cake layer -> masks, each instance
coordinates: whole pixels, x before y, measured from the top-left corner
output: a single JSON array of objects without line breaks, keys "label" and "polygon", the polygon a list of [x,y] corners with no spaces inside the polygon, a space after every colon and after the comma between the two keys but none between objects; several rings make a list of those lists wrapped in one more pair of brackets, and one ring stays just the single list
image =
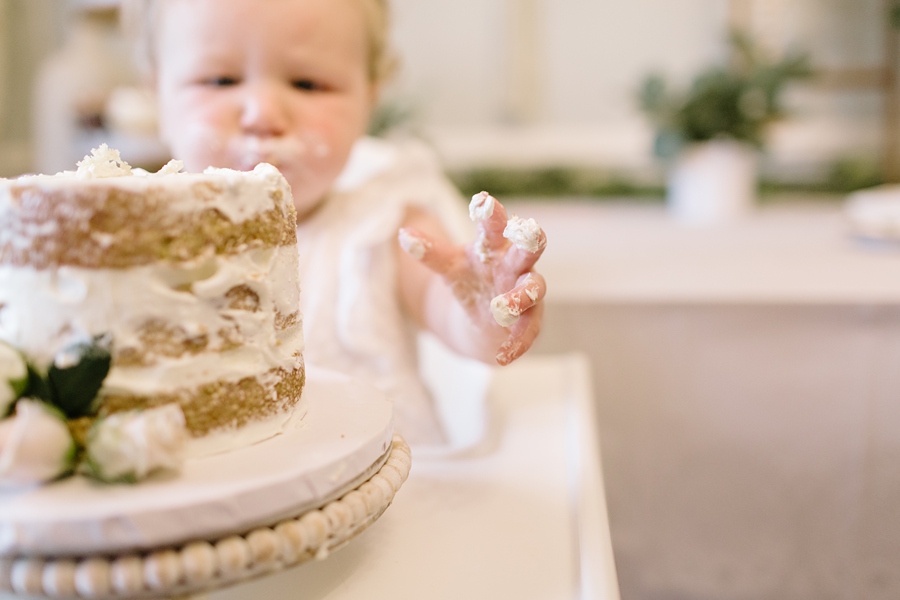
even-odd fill
[{"label": "cake layer", "polygon": [[[107,415],[121,411],[151,408],[175,402],[181,406],[191,438],[186,447],[186,457],[196,458],[233,450],[268,439],[282,432],[284,428],[303,419],[306,413],[305,398],[302,394],[306,379],[305,365],[299,356],[294,370],[290,372],[278,369],[262,375],[224,379],[198,387],[174,389],[170,392],[142,396],[113,393],[107,396],[99,415]],[[78,442],[84,445],[95,417],[85,417],[69,421],[69,427]]]},{"label": "cake layer", "polygon": [[296,244],[295,215],[287,182],[273,166],[262,164],[249,173],[220,169],[210,169],[202,174],[173,173],[136,175],[90,179],[71,174],[27,176],[12,180],[0,180],[0,264],[46,269],[64,266],[92,268],[124,268],[149,264],[162,260],[188,261],[212,255],[234,255],[249,248],[286,246]]},{"label": "cake layer", "polygon": [[285,413],[299,402],[305,379],[305,368],[302,358],[297,357],[294,370],[273,369],[261,375],[243,377],[236,379],[222,379],[195,387],[182,386],[174,391],[141,396],[111,392],[101,393],[102,401],[101,416],[125,410],[145,409],[176,402],[182,407],[188,428],[194,437],[201,437],[216,431],[238,429],[253,421],[263,420],[276,415]]},{"label": "cake layer", "polygon": [[110,334],[113,344],[115,370],[121,367],[164,367],[175,359],[241,349],[257,369],[291,368],[295,354],[303,351],[302,326],[298,310],[297,255],[293,245],[274,248],[249,250],[239,255],[213,257],[180,264],[164,262],[126,269],[94,269],[66,267],[48,271],[0,264],[0,338],[25,352],[38,364],[45,367],[61,348],[97,335]]},{"label": "cake layer", "polygon": [[[278,366],[273,366],[272,353],[248,345],[219,353],[204,353],[199,355],[168,360],[149,367],[135,367],[114,365],[103,384],[102,390],[104,394],[122,396],[169,395],[183,389],[196,387],[224,380],[252,377],[260,377],[275,370],[291,371],[295,368],[303,354],[298,351],[287,357],[278,355]],[[296,337],[291,340],[295,346],[298,341]]]}]

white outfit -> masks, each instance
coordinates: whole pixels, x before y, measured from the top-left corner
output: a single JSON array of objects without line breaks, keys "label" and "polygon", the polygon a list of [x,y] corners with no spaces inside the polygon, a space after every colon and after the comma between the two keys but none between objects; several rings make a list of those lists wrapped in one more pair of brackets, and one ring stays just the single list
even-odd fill
[{"label": "white outfit", "polygon": [[412,141],[400,143],[365,138],[356,143],[346,167],[323,205],[297,227],[300,256],[301,307],[303,311],[306,359],[312,364],[346,373],[386,392],[394,400],[396,429],[412,444],[440,444],[445,438],[435,407],[418,374],[415,327],[403,312],[398,294],[396,248],[397,233],[408,207],[417,206],[435,213],[452,237],[463,242],[475,232],[466,215],[466,205],[456,189],[446,179],[432,153],[423,145]]}]

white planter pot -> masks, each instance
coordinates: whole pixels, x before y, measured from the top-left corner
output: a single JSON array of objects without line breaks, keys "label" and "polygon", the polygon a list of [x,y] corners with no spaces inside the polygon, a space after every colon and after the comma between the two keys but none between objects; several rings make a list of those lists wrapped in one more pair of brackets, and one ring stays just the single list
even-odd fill
[{"label": "white planter pot", "polygon": [[667,204],[670,212],[675,219],[686,224],[705,225],[737,220],[749,211],[755,203],[757,180],[757,155],[755,149],[749,145],[728,140],[716,140],[692,145],[679,155],[669,174],[667,190]]}]

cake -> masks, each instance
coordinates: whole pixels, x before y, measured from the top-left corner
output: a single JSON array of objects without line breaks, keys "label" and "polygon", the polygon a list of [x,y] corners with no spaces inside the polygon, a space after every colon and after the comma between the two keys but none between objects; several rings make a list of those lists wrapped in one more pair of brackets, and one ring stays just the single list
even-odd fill
[{"label": "cake", "polygon": [[295,216],[289,185],[275,167],[262,163],[249,173],[217,168],[194,174],[183,173],[175,160],[155,174],[129,167],[116,152],[103,146],[79,163],[77,171],[0,180],[0,341],[20,351],[39,372],[49,368],[65,349],[90,340],[107,339],[112,363],[96,397],[94,419],[119,413],[177,404],[189,432],[188,455],[197,456],[235,449],[274,435],[290,420],[303,412],[301,401],[305,375],[298,281]]}]

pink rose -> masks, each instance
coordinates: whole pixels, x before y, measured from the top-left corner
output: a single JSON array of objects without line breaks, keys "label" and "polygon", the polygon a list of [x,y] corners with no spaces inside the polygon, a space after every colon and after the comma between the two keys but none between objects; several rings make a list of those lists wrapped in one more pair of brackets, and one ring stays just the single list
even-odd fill
[{"label": "pink rose", "polygon": [[32,486],[52,480],[72,470],[76,454],[76,446],[68,428],[64,416],[56,409],[38,400],[22,399],[17,402],[14,415],[0,421],[0,489]]}]

